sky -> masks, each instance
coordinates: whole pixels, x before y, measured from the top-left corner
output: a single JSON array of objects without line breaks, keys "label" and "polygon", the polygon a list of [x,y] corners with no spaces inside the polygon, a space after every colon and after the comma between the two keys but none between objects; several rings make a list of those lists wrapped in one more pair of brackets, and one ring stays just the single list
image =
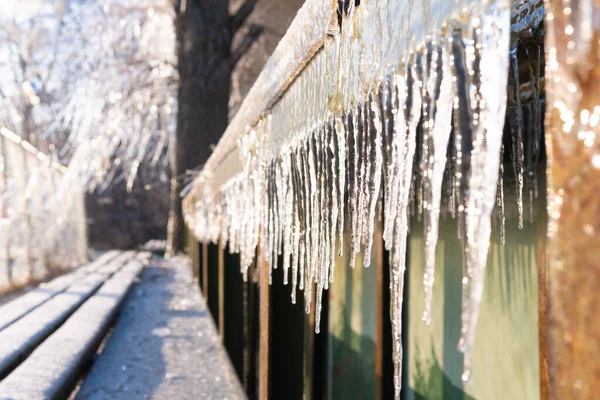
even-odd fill
[{"label": "sky", "polygon": [[3,18],[10,17],[14,17],[18,19],[26,16],[32,12],[44,6],[44,2],[48,7],[54,2],[50,0],[2,0],[0,3],[0,13]]}]

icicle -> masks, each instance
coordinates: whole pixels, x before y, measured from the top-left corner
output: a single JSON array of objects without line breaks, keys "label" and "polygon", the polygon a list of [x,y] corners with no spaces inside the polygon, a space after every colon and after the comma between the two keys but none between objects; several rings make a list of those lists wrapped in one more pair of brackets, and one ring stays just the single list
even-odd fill
[{"label": "icicle", "polygon": [[277,182],[276,180],[277,190],[278,218],[277,225],[277,242],[276,255],[281,257],[283,249],[283,243],[285,239],[284,225],[287,220],[286,217],[286,194],[288,183],[284,180],[286,179],[284,169],[285,155],[280,155],[276,164],[276,172]]},{"label": "icicle", "polygon": [[[447,177],[450,215],[458,213],[459,235],[464,242],[465,268],[460,348],[465,354],[465,380],[469,378],[473,338],[481,296],[493,204],[497,200],[500,220],[504,218],[502,176],[499,154],[504,113],[505,74],[508,69],[508,13],[505,2],[495,2],[470,9],[469,27],[443,28],[404,44],[397,41],[410,31],[391,17],[413,7],[370,0],[355,9],[352,2],[340,13],[341,31],[335,23],[329,25],[324,52],[317,53],[280,98],[269,103],[277,117],[276,135],[271,135],[270,118],[263,118],[237,142],[243,171],[225,184],[217,194],[212,192],[209,184],[197,197],[195,229],[203,238],[228,240],[230,250],[239,251],[245,276],[258,246],[270,269],[275,268],[280,255],[286,285],[291,278],[292,302],[296,303],[297,289],[303,290],[305,312],[311,311],[311,302],[315,301],[316,331],[320,329],[323,295],[334,278],[335,254],[342,254],[345,214],[350,228],[350,263],[354,267],[357,254],[364,249],[363,266],[370,264],[375,218],[382,208],[384,247],[390,251],[390,302],[393,338],[394,382],[397,398],[400,390],[402,351],[402,301],[410,211],[425,220],[425,322],[429,323],[444,173]],[[523,171],[522,115],[518,117],[513,161]],[[516,64],[510,79],[515,81],[509,106],[521,112]],[[530,64],[532,85],[539,89],[539,65],[541,54]],[[529,157],[524,178],[534,187]],[[443,25],[432,12],[434,30]],[[540,111],[533,110],[527,117],[540,118]],[[450,139],[451,146],[446,170],[446,155]],[[411,62],[398,64],[400,58]],[[531,143],[539,148],[537,138]]]},{"label": "icicle", "polygon": [[292,190],[294,193],[293,212],[294,220],[293,241],[292,260],[292,291],[291,296],[293,305],[296,303],[296,294],[299,270],[301,264],[300,260],[301,256],[300,253],[302,244],[301,237],[303,233],[301,225],[301,217],[304,216],[302,207],[303,191],[300,181],[299,176],[300,169],[298,165],[299,149],[293,149],[291,153],[291,158]]},{"label": "icicle", "polygon": [[318,191],[317,189],[318,203],[317,207],[319,218],[317,231],[319,235],[318,242],[319,250],[317,254],[317,263],[318,267],[315,278],[317,287],[316,298],[315,323],[315,332],[319,334],[320,328],[320,323],[323,291],[328,284],[328,277],[329,273],[328,268],[331,259],[328,254],[329,248],[328,244],[329,240],[328,227],[330,224],[331,218],[326,187],[330,180],[328,175],[327,150],[328,144],[329,126],[325,126],[318,134],[316,143],[317,167],[319,174],[317,182]]},{"label": "icicle", "polygon": [[[369,94],[369,98],[363,102],[362,117],[363,142],[361,148],[362,167],[361,176],[361,187],[359,201],[359,229],[360,241],[359,245],[366,245],[368,233],[369,219],[370,195],[371,196],[370,186],[372,179],[373,170],[372,166],[375,161],[371,155],[373,148],[372,136],[374,132],[370,128],[370,100],[371,96]],[[363,265],[364,267],[365,257],[363,257]]]},{"label": "icicle", "polygon": [[[431,321],[431,312],[432,290],[435,272],[435,250],[438,238],[438,228],[443,177],[445,168],[447,149],[451,131],[451,120],[454,95],[452,91],[452,80],[450,60],[445,45],[440,48],[441,62],[441,79],[438,78],[437,52],[433,54],[430,72],[430,85],[428,89],[431,97],[436,98],[434,93],[438,93],[432,119],[433,125],[429,139],[429,155],[426,167],[428,183],[426,195],[425,226],[425,271],[423,280],[425,288],[425,308],[422,320],[428,325]],[[439,91],[436,87],[439,81]]]},{"label": "icicle", "polygon": [[382,151],[382,124],[380,112],[380,106],[376,100],[380,96],[371,96],[369,100],[370,112],[370,122],[369,127],[371,140],[370,153],[368,158],[372,160],[370,167],[370,179],[368,183],[368,193],[369,204],[366,223],[366,242],[363,266],[369,268],[371,260],[371,251],[373,242],[375,214],[378,201],[381,183],[383,158]]},{"label": "icicle", "polygon": [[512,156],[516,179],[518,219],[518,225],[519,229],[523,229],[523,167],[524,161],[523,138],[522,130],[523,120],[521,106],[521,96],[519,69],[517,54],[517,47],[516,43],[510,53],[510,64],[512,71],[509,87],[509,100],[508,104],[509,112],[509,116],[512,138]]},{"label": "icicle", "polygon": [[[400,76],[397,77],[399,103],[403,108],[398,110],[397,117],[404,112],[405,118],[397,118],[395,129],[399,153],[398,182],[398,192],[397,209],[394,224],[393,246],[390,255],[390,289],[391,293],[390,300],[390,310],[392,327],[395,398],[399,398],[401,384],[402,358],[402,309],[405,265],[406,259],[406,242],[408,230],[408,213],[409,197],[416,143],[416,132],[421,110],[421,95],[419,87],[421,83],[414,72],[414,67],[409,67],[407,71],[408,80]],[[406,125],[402,122],[407,121]]]},{"label": "icicle", "polygon": [[340,200],[343,196],[342,190],[344,182],[338,175],[345,172],[341,165],[345,164],[345,159],[340,158],[340,149],[339,136],[344,134],[339,132],[341,121],[337,118],[335,118],[331,127],[331,140],[329,145],[331,153],[330,171],[331,177],[330,187],[331,197],[331,207],[332,211],[331,220],[330,238],[331,246],[331,259],[329,269],[328,283],[332,283],[334,279],[335,259],[336,250],[335,249],[336,237],[339,231],[339,240],[342,241],[343,229],[343,217],[339,216],[341,206],[343,209],[343,204]]},{"label": "icicle", "polygon": [[403,181],[403,177],[402,173],[405,159],[404,156],[406,152],[407,128],[405,114],[406,110],[407,92],[406,81],[405,76],[395,75],[393,79],[393,84],[391,92],[391,100],[393,121],[390,148],[388,164],[393,167],[388,170],[389,172],[387,179],[387,191],[389,191],[389,196],[384,215],[384,229],[386,226],[388,230],[384,230],[383,239],[387,250],[393,249],[394,235],[394,227],[399,206],[399,191]]},{"label": "icicle", "polygon": [[422,54],[419,58],[418,64],[421,75],[421,95],[423,100],[421,118],[422,122],[421,127],[422,132],[421,136],[420,145],[416,148],[420,151],[419,158],[418,175],[416,178],[418,183],[416,187],[417,192],[417,216],[420,221],[425,209],[428,209],[427,199],[425,193],[429,192],[430,178],[430,172],[429,162],[431,154],[431,133],[435,103],[435,94],[437,79],[437,63],[436,61],[437,53],[431,49],[436,45],[435,42],[426,45]]},{"label": "icicle", "polygon": [[312,151],[312,137],[313,133],[310,133],[304,148],[304,166],[303,179],[305,183],[306,197],[306,215],[305,238],[304,276],[304,282],[305,312],[309,312],[312,299],[313,271],[315,261],[313,257],[314,249],[313,243],[314,229],[313,211],[315,207],[314,202],[314,180],[311,175]]},{"label": "icicle", "polygon": [[[460,125],[458,116],[459,100],[458,94],[456,90],[456,84],[454,79],[453,84],[455,90],[455,94],[453,102],[453,132],[452,155],[452,168],[450,172],[451,176],[450,181],[451,188],[450,207],[452,218],[456,218],[459,212],[458,208],[460,203],[460,188],[462,173],[462,137],[460,129]],[[455,57],[453,53],[450,57],[454,66]],[[456,75],[453,67],[453,79]],[[460,240],[460,228],[457,233]],[[453,43],[455,38],[457,37],[453,37]]]},{"label": "icicle", "polygon": [[273,190],[273,236],[274,234],[273,243],[272,254],[273,269],[278,269],[278,257],[281,253],[281,241],[282,235],[280,229],[283,215],[281,212],[281,203],[282,203],[280,195],[281,190],[280,177],[281,174],[279,168],[280,160],[275,158],[272,168]]},{"label": "icicle", "polygon": [[288,285],[288,279],[291,256],[293,250],[291,249],[292,245],[294,224],[293,215],[293,188],[291,176],[291,155],[288,153],[283,156],[283,164],[282,168],[283,176],[282,183],[285,194],[284,206],[283,239],[283,262],[284,284]]},{"label": "icicle", "polygon": [[[453,113],[451,110],[451,131],[448,146],[448,152],[444,174],[445,189],[446,211],[453,220],[455,217],[455,206],[453,189],[455,169],[456,157],[455,136],[453,132]],[[454,108],[454,95],[451,100],[451,108]],[[453,59],[449,55],[450,63],[453,63]],[[449,45],[449,51],[452,55],[452,49]],[[452,73],[453,65],[451,65],[450,73]],[[452,36],[447,39],[452,42]]]},{"label": "icicle", "polygon": [[363,143],[362,139],[363,135],[362,124],[362,106],[360,103],[353,114],[351,124],[353,132],[353,164],[351,168],[353,179],[350,195],[352,211],[351,236],[351,260],[350,264],[351,268],[355,267],[356,256],[360,249],[361,235],[362,231],[359,224],[361,208],[360,200],[362,196],[361,186],[362,182],[361,176],[363,159],[361,155]]},{"label": "icicle", "polygon": [[[277,247],[279,236],[278,228],[280,217],[278,213],[279,209],[279,202],[277,190],[277,171],[276,167],[277,161],[275,159],[271,166],[270,178],[271,180],[272,208],[271,212],[272,224],[272,233],[273,237],[271,240],[271,250],[270,261],[272,265],[271,271],[272,270],[277,268],[278,255],[277,254]],[[269,284],[272,284],[272,277],[270,277]]]},{"label": "icicle", "polygon": [[533,202],[538,196],[538,192],[537,169],[540,155],[542,138],[541,127],[543,123],[542,118],[540,92],[541,62],[542,58],[540,45],[535,42],[533,51],[526,46],[526,50],[529,61],[529,69],[531,88],[533,96],[530,113],[530,122],[529,126],[533,129],[533,138],[528,138],[530,143],[528,147],[528,179],[530,198],[530,222],[533,223],[533,211],[534,207]]},{"label": "icicle", "polygon": [[506,244],[505,243],[505,221],[504,198],[504,168],[503,164],[504,152],[504,145],[501,146],[498,178],[497,185],[496,204],[498,211],[498,219],[500,234],[500,240],[502,245]]},{"label": "icicle", "polygon": [[397,186],[395,186],[396,166],[398,154],[395,139],[394,125],[398,111],[396,79],[386,81],[382,97],[382,103],[384,119],[384,173],[384,208],[383,213],[384,217],[382,234],[384,243],[386,250],[390,250],[391,246],[393,230],[393,224],[396,206]]},{"label": "icicle", "polygon": [[308,229],[310,241],[307,247],[307,272],[305,289],[305,307],[307,315],[310,311],[313,285],[315,278],[318,262],[318,230],[319,218],[317,180],[317,170],[316,137],[318,133],[314,131],[311,135],[308,142],[308,173],[307,173],[309,184],[310,213],[309,217],[310,221],[310,226]]},{"label": "icicle", "polygon": [[272,174],[272,165],[268,165],[264,173],[265,175],[264,180],[267,184],[266,200],[266,204],[264,207],[266,218],[265,225],[267,228],[265,239],[266,243],[266,247],[262,251],[266,251],[265,261],[269,269],[268,278],[269,285],[272,283],[272,273],[274,261],[273,259],[274,247],[273,241],[274,239],[274,213],[275,209],[274,204],[273,181]]},{"label": "icicle", "polygon": [[[336,156],[338,181],[338,185],[336,189],[339,217],[337,229],[339,234],[338,241],[339,251],[338,255],[341,257],[343,252],[344,240],[344,212],[346,180],[346,170],[345,166],[346,154],[346,135],[349,134],[342,120],[336,116],[334,125],[335,133],[335,142],[334,153]],[[341,118],[346,119],[344,115]],[[333,273],[330,278],[333,279]]]},{"label": "icicle", "polygon": [[477,89],[479,114],[474,120],[473,150],[471,154],[471,167],[468,178],[468,190],[466,208],[466,273],[463,279],[463,296],[461,322],[461,337],[459,341],[459,350],[464,352],[464,366],[463,381],[468,381],[471,373],[472,352],[480,302],[482,296],[490,233],[490,218],[494,204],[505,111],[506,71],[509,64],[508,58],[510,27],[510,12],[508,7],[496,7],[486,8],[485,12],[471,19],[471,24],[475,29],[474,42],[475,64],[480,74],[480,84]]},{"label": "icicle", "polygon": [[299,265],[300,276],[299,289],[303,290],[311,284],[308,276],[307,269],[310,264],[310,253],[309,249],[310,243],[310,204],[311,200],[308,179],[308,142],[299,147],[299,179],[302,190],[302,212],[301,233],[302,231],[300,254],[300,267]]},{"label": "icicle", "polygon": [[352,109],[345,117],[343,122],[348,135],[347,146],[347,158],[346,169],[348,178],[346,184],[346,191],[348,195],[348,209],[350,237],[350,253],[353,255],[354,238],[355,234],[354,227],[355,229],[356,198],[355,194],[356,182],[356,150],[355,139],[356,137],[354,121],[354,112]]},{"label": "icicle", "polygon": [[[454,188],[456,208],[458,214],[457,235],[463,242],[463,247],[466,232],[465,213],[468,171],[470,167],[473,127],[478,123],[475,117],[478,116],[479,110],[476,95],[469,89],[476,87],[476,65],[473,65],[475,60],[474,49],[471,38],[463,38],[464,32],[459,29],[455,29],[452,42],[453,78],[453,90],[455,94],[453,108],[453,129],[455,137],[456,161],[454,179]],[[470,43],[467,47],[466,43]]]}]

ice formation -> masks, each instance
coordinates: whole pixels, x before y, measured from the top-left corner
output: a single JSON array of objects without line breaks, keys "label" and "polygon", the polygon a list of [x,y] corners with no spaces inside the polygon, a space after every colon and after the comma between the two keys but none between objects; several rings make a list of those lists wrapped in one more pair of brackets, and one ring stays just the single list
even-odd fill
[{"label": "ice formation", "polygon": [[[518,23],[527,28],[541,19],[538,9],[514,19],[511,27],[511,5],[508,0],[403,2],[391,0],[373,0],[356,5],[350,0],[330,9],[321,2],[308,0],[280,44],[205,167],[185,205],[186,220],[199,240],[216,242],[220,235],[240,257],[245,278],[258,246],[271,270],[281,256],[285,283],[292,282],[292,302],[296,302],[296,288],[303,290],[305,305],[308,312],[316,289],[316,329],[318,333],[323,292],[332,281],[335,260],[342,250],[343,231],[350,232],[350,263],[353,268],[358,253],[363,251],[364,267],[369,267],[376,214],[381,210],[384,247],[390,251],[390,306],[393,337],[394,382],[397,398],[401,387],[403,286],[411,205],[425,221],[425,323],[430,321],[431,302],[439,218],[442,206],[443,180],[447,180],[448,214],[459,219],[459,233],[464,245],[465,262],[460,349],[465,355],[463,380],[470,377],[472,352],[490,236],[492,210],[497,203],[502,230],[504,217],[502,139],[507,100],[508,71],[519,83],[516,49],[511,54],[511,31]],[[522,194],[524,175],[532,183],[535,179],[533,167],[523,159],[522,116],[519,106],[520,85],[512,83],[508,105],[515,147],[511,150]],[[528,55],[536,59],[531,76],[532,87],[539,88],[539,53]],[[536,100],[532,118],[540,118]]]}]

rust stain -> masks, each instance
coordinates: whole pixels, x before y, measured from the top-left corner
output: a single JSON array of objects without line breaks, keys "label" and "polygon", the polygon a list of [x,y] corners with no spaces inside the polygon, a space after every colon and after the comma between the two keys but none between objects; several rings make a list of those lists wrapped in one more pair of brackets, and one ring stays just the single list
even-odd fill
[{"label": "rust stain", "polygon": [[[550,0],[548,14],[546,78],[549,97],[546,124],[546,131],[549,155],[548,177],[549,243],[548,276],[548,370],[551,399],[586,399],[597,398],[600,387],[600,320],[597,316],[600,304],[600,197],[598,190],[600,179],[600,124],[591,122],[589,115],[600,115],[600,27],[592,25],[592,15],[600,13],[600,1],[587,2],[572,0]],[[585,31],[584,22],[589,22],[589,31]],[[595,139],[585,140],[586,135]]]}]

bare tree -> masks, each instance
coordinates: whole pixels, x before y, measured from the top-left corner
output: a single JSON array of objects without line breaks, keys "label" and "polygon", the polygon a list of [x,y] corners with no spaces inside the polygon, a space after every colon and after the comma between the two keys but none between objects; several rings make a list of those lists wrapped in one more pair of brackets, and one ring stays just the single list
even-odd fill
[{"label": "bare tree", "polygon": [[184,180],[180,178],[188,171],[204,163],[210,155],[212,145],[216,143],[226,128],[228,121],[229,92],[232,68],[260,33],[259,26],[246,34],[246,38],[240,42],[240,47],[232,50],[232,38],[243,25],[255,7],[257,0],[245,0],[234,15],[229,14],[229,0],[173,0],[177,46],[177,64],[179,75],[177,128],[172,149],[171,207],[168,230],[168,244],[167,253],[171,254],[182,246],[183,223],[180,193],[184,186]]},{"label": "bare tree", "polygon": [[[0,2],[0,126],[6,126],[69,167],[63,181],[84,185],[88,190],[102,192],[113,181],[121,190],[132,190],[135,178],[142,175],[153,193],[141,193],[145,188],[137,184],[138,196],[150,196],[169,185],[169,159],[167,150],[174,132],[177,109],[177,79],[175,47],[174,10],[169,0],[22,0],[18,2]],[[166,215],[169,207],[159,210]]]},{"label": "bare tree", "polygon": [[37,146],[41,145],[40,131],[56,114],[60,102],[69,86],[63,79],[64,75],[60,73],[60,57],[67,56],[61,47],[62,34],[65,26],[62,13],[62,9],[58,3],[42,3],[30,0],[25,0],[18,7],[9,8],[11,1],[0,5],[0,55],[0,70],[3,78],[0,82],[0,121],[7,127]]},{"label": "bare tree", "polygon": [[120,0],[111,2],[101,1],[83,6],[78,10],[79,20],[86,22],[80,35],[84,38],[95,37],[87,46],[87,67],[90,71],[77,85],[60,118],[56,120],[55,129],[69,131],[68,145],[62,152],[71,156],[70,168],[89,188],[112,181],[116,174],[124,172],[130,190],[141,166],[167,168],[166,150],[174,127],[174,119],[177,106],[176,95],[176,79],[172,9],[166,1],[143,0],[139,1]]},{"label": "bare tree", "polygon": [[69,166],[71,179],[80,179],[89,189],[109,182],[119,173],[125,173],[130,188],[141,165],[168,167],[166,149],[173,131],[176,108],[176,80],[173,21],[173,10],[168,1],[140,0],[94,1],[60,0],[50,2],[35,0],[23,0],[18,8],[0,4],[0,53],[7,57],[1,57],[0,70],[5,78],[0,80],[0,98],[2,102],[0,122],[37,146],[54,152],[56,157]]},{"label": "bare tree", "polygon": [[[35,138],[34,143],[53,152],[56,158],[69,165],[68,179],[77,179],[91,189],[105,187],[110,181],[125,179],[130,189],[141,167],[166,169],[171,162],[171,214],[169,226],[170,250],[180,248],[182,227],[180,193],[190,170],[204,163],[227,125],[232,71],[246,52],[263,33],[274,36],[263,24],[247,23],[258,0],[180,0],[22,0],[25,12],[17,12],[15,7],[0,16],[2,38],[7,38],[5,48],[0,47],[0,55],[11,54],[0,67],[12,81],[0,78],[0,97],[3,103],[1,121],[24,137]],[[172,157],[165,157],[169,145]]]}]

